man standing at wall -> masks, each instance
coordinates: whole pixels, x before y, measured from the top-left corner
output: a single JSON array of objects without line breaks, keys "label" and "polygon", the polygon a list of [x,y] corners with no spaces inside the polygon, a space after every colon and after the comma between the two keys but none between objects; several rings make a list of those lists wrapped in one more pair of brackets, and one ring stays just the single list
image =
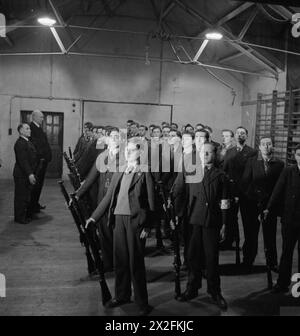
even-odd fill
[{"label": "man standing at wall", "polygon": [[16,142],[14,148],[16,159],[16,161],[13,172],[15,186],[14,203],[14,219],[16,223],[23,224],[29,224],[32,213],[30,213],[31,209],[31,192],[32,188],[36,183],[36,178],[34,174],[37,164],[37,154],[36,150],[34,146],[29,139],[31,132],[29,125],[25,123],[18,126],[18,132],[20,136]]},{"label": "man standing at wall", "polygon": [[47,136],[43,130],[42,127],[44,117],[43,113],[39,110],[35,110],[32,114],[32,122],[30,123],[31,135],[30,140],[34,145],[37,151],[38,160],[44,159],[43,165],[39,171],[39,176],[37,176],[38,182],[35,186],[32,192],[32,200],[33,212],[40,212],[41,209],[45,209],[45,206],[40,205],[39,201],[44,182],[46,172],[48,164],[52,158],[52,154],[50,146],[48,142]]}]

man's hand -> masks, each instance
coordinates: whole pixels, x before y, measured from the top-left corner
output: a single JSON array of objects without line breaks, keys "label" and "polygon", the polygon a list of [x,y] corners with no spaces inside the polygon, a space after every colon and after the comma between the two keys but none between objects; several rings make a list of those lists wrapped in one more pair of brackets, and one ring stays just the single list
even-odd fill
[{"label": "man's hand", "polygon": [[86,221],[85,229],[87,229],[89,225],[89,224],[97,222],[92,218],[88,218]]},{"label": "man's hand", "polygon": [[31,174],[30,176],[29,174],[29,181],[31,185],[35,185],[36,183],[36,179],[34,175],[35,174]]},{"label": "man's hand", "polygon": [[265,220],[266,220],[269,214],[269,210],[267,209],[266,208],[263,212],[264,221]]},{"label": "man's hand", "polygon": [[[73,199],[71,197],[68,205],[70,208],[73,203]],[[79,198],[76,194],[75,197],[78,201],[79,199]]]},{"label": "man's hand", "polygon": [[150,233],[151,229],[149,228],[145,228],[141,231],[140,238],[141,239],[143,239],[148,237]]},{"label": "man's hand", "polygon": [[220,238],[221,242],[224,241],[226,237],[225,236],[225,224],[223,224],[220,231]]},{"label": "man's hand", "polygon": [[176,226],[177,225],[178,225],[179,218],[178,217],[177,215],[175,218],[175,224],[171,218],[170,222],[170,226],[173,231],[175,230]]},{"label": "man's hand", "polygon": [[239,202],[239,197],[234,197],[234,200],[236,204]]}]

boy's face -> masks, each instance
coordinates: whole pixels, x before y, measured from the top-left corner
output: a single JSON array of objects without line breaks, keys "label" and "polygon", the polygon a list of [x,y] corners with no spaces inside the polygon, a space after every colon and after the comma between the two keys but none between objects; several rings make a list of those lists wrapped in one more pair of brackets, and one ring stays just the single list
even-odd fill
[{"label": "boy's face", "polygon": [[215,154],[213,146],[210,144],[204,144],[201,149],[200,154],[201,161],[205,164],[210,164],[214,162]]}]

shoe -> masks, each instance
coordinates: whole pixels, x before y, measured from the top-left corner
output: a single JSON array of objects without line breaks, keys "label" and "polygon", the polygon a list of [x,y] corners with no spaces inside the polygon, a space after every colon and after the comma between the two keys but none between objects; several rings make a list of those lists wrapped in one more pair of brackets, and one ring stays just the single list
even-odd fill
[{"label": "shoe", "polygon": [[147,316],[154,308],[152,306],[148,305],[146,306],[141,308],[138,314],[140,316]]},{"label": "shoe", "polygon": [[106,303],[105,306],[107,308],[116,308],[116,307],[132,302],[129,300],[122,300],[112,299]]},{"label": "shoe", "polygon": [[289,287],[287,287],[276,284],[271,291],[271,293],[275,294],[286,293],[289,291]]},{"label": "shoe", "polygon": [[198,290],[186,290],[178,299],[178,301],[183,302],[185,302],[193,299],[197,297],[198,295]]},{"label": "shoe", "polygon": [[28,219],[24,219],[26,220],[15,220],[15,223],[21,224],[25,224],[23,225],[28,224],[30,223],[30,220]]},{"label": "shoe", "polygon": [[219,293],[217,294],[210,294],[210,296],[213,302],[222,310],[227,310],[227,306],[228,307],[226,302],[222,295]]},{"label": "shoe", "polygon": [[42,210],[46,209],[46,205],[42,205],[38,204],[38,208],[41,210]]}]

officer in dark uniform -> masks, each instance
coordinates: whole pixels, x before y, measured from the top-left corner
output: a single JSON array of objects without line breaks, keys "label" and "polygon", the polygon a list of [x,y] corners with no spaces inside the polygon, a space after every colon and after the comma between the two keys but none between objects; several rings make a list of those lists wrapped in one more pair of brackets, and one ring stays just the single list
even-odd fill
[{"label": "officer in dark uniform", "polygon": [[[247,241],[252,238],[249,235],[250,230],[248,230],[252,224],[249,214],[252,210],[251,205],[248,200],[241,185],[241,182],[247,160],[258,152],[246,144],[246,142],[248,135],[248,130],[241,126],[237,128],[235,133],[236,145],[225,153],[223,169],[230,179],[231,188],[231,192],[234,201],[229,212],[229,218],[226,229],[226,238],[222,245],[230,249],[234,240],[237,239],[238,231],[238,211],[240,209],[244,231],[245,242],[244,246],[247,246]],[[244,258],[243,263],[244,267],[248,269],[252,266],[251,259],[244,250]]]},{"label": "officer in dark uniform", "polygon": [[282,234],[283,242],[282,253],[279,268],[279,277],[276,285],[273,289],[273,293],[277,293],[288,292],[291,279],[292,270],[293,254],[296,245],[300,240],[300,145],[297,145],[295,149],[295,156],[296,164],[285,168],[282,172],[274,189],[272,195],[265,211],[265,216],[266,218],[274,212],[276,213],[276,209],[279,204],[283,203],[282,226]]},{"label": "officer in dark uniform", "polygon": [[29,139],[31,134],[30,126],[26,123],[19,125],[17,129],[20,136],[14,146],[16,161],[13,173],[15,186],[14,203],[14,216],[15,222],[22,224],[29,224],[32,214],[31,194],[33,186],[36,184],[36,178],[34,173],[38,163],[36,149]]},{"label": "officer in dark uniform", "polygon": [[200,157],[204,167],[203,171],[202,181],[195,184],[196,192],[193,193],[189,212],[189,221],[193,226],[192,234],[189,246],[188,255],[188,266],[189,272],[188,277],[187,288],[181,297],[181,301],[188,301],[198,296],[198,289],[202,287],[202,278],[203,260],[205,263],[207,274],[207,291],[213,301],[222,309],[227,309],[227,304],[221,293],[219,270],[219,245],[220,235],[222,239],[225,232],[226,213],[230,205],[228,180],[224,172],[214,166],[216,151],[216,147],[210,142],[203,145],[200,151]]},{"label": "officer in dark uniform", "polygon": [[[251,223],[246,229],[250,231],[245,235],[249,238],[246,242],[244,248],[244,254],[248,256],[248,260],[251,265],[254,261],[257,254],[258,244],[258,238],[260,223],[258,219],[262,214],[262,212],[266,207],[276,183],[284,167],[284,162],[274,157],[272,141],[270,137],[262,137],[260,140],[259,150],[258,154],[248,160],[245,169],[242,180],[242,185],[247,197],[249,201],[249,209],[251,206],[252,210],[247,214]],[[262,225],[266,257],[268,266],[275,271],[277,271],[277,254],[276,243],[277,221],[277,213],[273,212]]]},{"label": "officer in dark uniform", "polygon": [[48,164],[52,158],[52,154],[50,146],[48,142],[47,136],[43,130],[42,125],[44,117],[42,112],[36,109],[32,114],[32,121],[30,124],[31,131],[31,135],[30,139],[34,145],[37,151],[38,160],[44,159],[43,165],[39,171],[39,176],[37,176],[38,181],[33,189],[32,193],[32,197],[33,211],[36,212],[40,212],[41,209],[45,209],[45,206],[40,205],[39,201],[44,182],[46,172]]}]

